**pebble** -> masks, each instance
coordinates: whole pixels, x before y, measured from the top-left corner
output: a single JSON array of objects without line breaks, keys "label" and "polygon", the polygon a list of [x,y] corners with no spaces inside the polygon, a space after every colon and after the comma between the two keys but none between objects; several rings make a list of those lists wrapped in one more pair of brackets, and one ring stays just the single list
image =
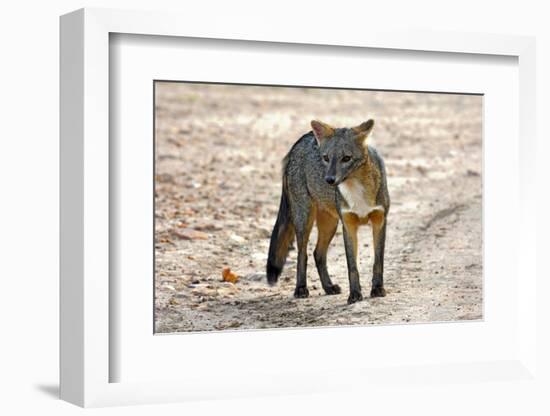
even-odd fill
[{"label": "pebble", "polygon": [[239,169],[241,173],[249,173],[255,171],[255,170],[254,166],[250,165],[246,165],[244,166],[243,166]]},{"label": "pebble", "polygon": [[261,261],[263,262],[267,260],[267,251],[265,252],[255,252],[252,254],[252,258],[257,261]]},{"label": "pebble", "polygon": [[266,277],[265,273],[260,272],[256,272],[247,275],[244,277],[246,280],[255,281],[261,281],[266,279]]},{"label": "pebble", "polygon": [[218,289],[217,294],[221,296],[232,296],[236,295],[239,291],[239,289],[238,288],[234,286],[234,288],[222,288]]},{"label": "pebble", "polygon": [[268,229],[263,227],[258,227],[258,233],[260,237],[265,238],[270,238],[271,236],[271,230]]},{"label": "pebble", "polygon": [[215,296],[217,293],[215,289],[212,289],[204,287],[194,287],[196,288],[192,289],[192,294],[196,296]]},{"label": "pebble", "polygon": [[242,244],[246,242],[246,239],[236,234],[231,234],[229,238],[233,241],[239,244]]},{"label": "pebble", "polygon": [[174,235],[179,238],[186,240],[207,240],[208,238],[208,234],[204,233],[204,232],[188,228],[184,228],[180,230],[175,232],[174,231]]}]

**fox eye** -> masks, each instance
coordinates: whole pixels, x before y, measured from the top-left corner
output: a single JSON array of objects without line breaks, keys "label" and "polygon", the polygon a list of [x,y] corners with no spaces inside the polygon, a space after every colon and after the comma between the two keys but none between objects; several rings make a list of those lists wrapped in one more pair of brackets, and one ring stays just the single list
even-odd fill
[{"label": "fox eye", "polygon": [[323,154],[323,159],[325,162],[329,162],[329,156],[325,154],[324,156]]},{"label": "fox eye", "polygon": [[342,161],[343,162],[345,163],[350,161],[351,159],[351,157],[349,156],[343,156]]}]

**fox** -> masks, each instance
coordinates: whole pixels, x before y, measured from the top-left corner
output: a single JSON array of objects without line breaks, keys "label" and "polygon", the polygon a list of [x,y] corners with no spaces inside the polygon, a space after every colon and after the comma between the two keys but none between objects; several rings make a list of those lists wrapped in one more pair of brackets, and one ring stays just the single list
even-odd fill
[{"label": "fox", "polygon": [[309,294],[307,283],[307,245],[312,228],[315,223],[318,231],[317,243],[313,254],[322,287],[327,296],[341,293],[340,286],[332,282],[327,267],[327,252],[338,226],[342,221],[343,237],[348,271],[349,289],[348,305],[363,300],[357,263],[358,249],[357,233],[360,226],[370,224],[372,228],[374,259],[370,297],[386,297],[383,274],[387,223],[390,206],[390,200],[384,161],[375,148],[366,143],[375,125],[373,118],[355,127],[349,128],[337,128],[317,120],[311,121],[311,130],[300,138],[291,148],[282,163],[282,191],[278,213],[271,235],[266,268],[267,283],[272,286],[276,284],[283,270],[291,243],[295,240],[297,249],[297,266],[295,298],[307,298]]}]

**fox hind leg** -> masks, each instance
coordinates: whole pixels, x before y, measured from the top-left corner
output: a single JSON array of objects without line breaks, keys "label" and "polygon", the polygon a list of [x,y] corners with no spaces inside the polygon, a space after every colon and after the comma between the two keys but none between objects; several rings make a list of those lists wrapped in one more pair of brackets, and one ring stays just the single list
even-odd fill
[{"label": "fox hind leg", "polygon": [[307,286],[307,247],[310,234],[315,216],[315,207],[310,203],[306,204],[301,204],[300,209],[295,210],[294,216],[293,220],[294,224],[298,254],[297,275],[296,288],[294,294],[295,298],[306,298],[310,295]]},{"label": "fox hind leg", "polygon": [[327,254],[328,248],[337,228],[338,223],[338,219],[329,214],[329,213],[318,208],[316,219],[318,233],[318,237],[316,247],[314,251],[314,256],[316,265],[323,289],[327,295],[340,294],[342,289],[337,285],[332,283],[327,268]]}]

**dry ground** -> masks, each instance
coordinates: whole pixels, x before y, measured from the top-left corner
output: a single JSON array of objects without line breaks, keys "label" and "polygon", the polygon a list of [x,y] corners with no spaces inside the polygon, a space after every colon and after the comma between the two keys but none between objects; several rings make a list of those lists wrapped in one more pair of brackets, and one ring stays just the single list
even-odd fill
[{"label": "dry ground", "polygon": [[[155,319],[157,332],[421,322],[481,319],[482,315],[482,98],[477,96],[212,85],[156,83],[156,236]],[[386,298],[369,299],[347,306],[347,270],[340,228],[332,243],[327,262],[333,281],[342,287],[342,295],[324,296],[311,254],[317,237],[314,229],[310,241],[308,276],[310,295],[309,299],[293,299],[297,253],[292,250],[278,286],[268,288],[264,273],[270,233],[276,217],[280,195],[280,162],[293,143],[309,130],[309,120],[316,118],[337,126],[354,126],[371,116],[377,123],[370,142],[386,160],[392,205],[388,220],[385,271]],[[365,297],[369,293],[373,259],[370,227],[363,227],[360,233],[359,269]],[[241,277],[236,284],[220,281],[223,267],[229,267]]]}]

